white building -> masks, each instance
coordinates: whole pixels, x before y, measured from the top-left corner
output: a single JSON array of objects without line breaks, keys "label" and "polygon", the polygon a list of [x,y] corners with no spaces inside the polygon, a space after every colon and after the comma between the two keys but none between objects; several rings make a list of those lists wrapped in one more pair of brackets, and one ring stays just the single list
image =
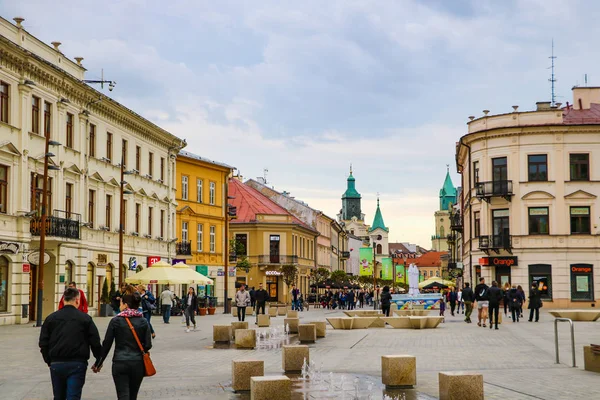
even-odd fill
[{"label": "white building", "polygon": [[514,105],[514,112],[491,116],[486,109],[482,118],[472,118],[468,125],[468,132],[457,145],[456,154],[458,170],[462,175],[463,191],[459,199],[463,218],[462,231],[462,261],[464,265],[465,281],[476,282],[479,275],[502,284],[506,282],[523,286],[525,290],[535,281],[549,307],[593,307],[600,294],[600,185],[600,88],[576,87],[573,90],[574,104],[560,109],[560,104],[539,103],[536,111],[519,112]]},{"label": "white building", "polygon": [[[59,170],[49,172],[48,189],[46,253],[51,257],[43,269],[43,317],[56,309],[61,293],[68,282],[75,281],[87,294],[91,314],[97,313],[101,290],[105,279],[118,281],[119,274],[126,275],[129,261],[134,256],[138,266],[146,267],[149,261],[159,258],[170,259],[174,254],[174,246],[169,240],[173,235],[175,191],[173,185],[175,158],[184,142],[84,83],[85,71],[80,58],[74,63],[59,50],[60,43],[53,42],[54,47],[45,44],[27,32],[22,25],[22,19],[15,18],[16,26],[0,17],[0,227],[0,251],[0,324],[26,323],[35,317],[39,268],[28,262],[28,255],[39,248],[41,198],[46,135],[61,145],[50,147],[50,163]],[[118,266],[118,242],[120,202],[120,162],[123,154],[127,170],[135,170],[134,174],[126,176],[126,189],[133,193],[125,195],[124,265]]]}]

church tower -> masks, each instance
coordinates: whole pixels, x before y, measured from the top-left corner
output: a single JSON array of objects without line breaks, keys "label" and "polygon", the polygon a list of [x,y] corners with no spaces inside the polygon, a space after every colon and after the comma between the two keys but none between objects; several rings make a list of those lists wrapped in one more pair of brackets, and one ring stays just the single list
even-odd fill
[{"label": "church tower", "polygon": [[342,197],[342,220],[347,221],[351,220],[354,216],[358,220],[363,220],[364,218],[362,214],[361,207],[361,195],[357,191],[355,187],[355,179],[352,173],[352,167],[350,167],[350,174],[347,180],[347,189]]},{"label": "church tower", "polygon": [[377,199],[377,207],[372,225],[369,230],[369,237],[372,238],[380,235],[382,240],[375,240],[375,248],[377,264],[376,265],[376,276],[380,277],[381,271],[381,259],[384,258],[389,257],[389,229],[385,225],[380,207],[379,196]]},{"label": "church tower", "polygon": [[449,247],[448,246],[447,237],[450,233],[450,208],[455,205],[457,201],[457,191],[452,182],[449,172],[449,167],[447,167],[447,173],[442,187],[439,192],[439,209],[434,213],[436,233],[432,237],[432,250],[437,251],[448,251]]}]

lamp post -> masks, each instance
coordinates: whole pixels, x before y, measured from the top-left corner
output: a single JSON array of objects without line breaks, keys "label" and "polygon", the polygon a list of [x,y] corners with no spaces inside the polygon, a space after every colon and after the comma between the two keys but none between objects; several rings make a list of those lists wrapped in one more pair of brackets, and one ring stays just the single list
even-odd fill
[{"label": "lamp post", "polygon": [[377,264],[376,255],[376,241],[380,241],[383,237],[380,235],[375,235],[371,237],[372,241],[373,249],[373,284],[375,301],[373,302],[375,311],[377,308],[377,303],[378,295],[376,287],[376,262]]},{"label": "lamp post", "polygon": [[45,249],[46,229],[47,211],[46,213],[47,203],[48,179],[48,170],[59,170],[60,168],[49,164],[49,158],[55,155],[49,152],[49,146],[57,146],[62,145],[58,142],[50,140],[50,132],[45,132],[44,165],[41,212],[40,221],[40,244],[39,248],[38,275],[37,311],[36,322],[36,327],[41,327],[42,323],[42,313],[44,281]]},{"label": "lamp post", "polygon": [[[124,194],[130,194],[133,192],[126,190],[124,190],[124,186],[127,182],[124,180],[124,176],[132,174],[132,171],[125,171],[125,164],[124,155],[122,152],[122,157],[120,165],[120,207],[119,230],[119,272],[123,269],[123,246],[124,224]],[[126,272],[124,269],[119,275],[119,288],[122,285]]]}]

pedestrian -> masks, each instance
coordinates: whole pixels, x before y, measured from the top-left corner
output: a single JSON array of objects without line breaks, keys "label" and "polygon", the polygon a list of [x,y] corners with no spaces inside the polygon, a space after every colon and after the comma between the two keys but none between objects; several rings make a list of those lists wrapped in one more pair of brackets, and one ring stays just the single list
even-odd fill
[{"label": "pedestrian", "polygon": [[[120,302],[121,298],[125,293],[125,291],[128,286],[126,283],[122,283],[120,287],[117,291],[112,294],[111,299],[111,306],[113,309],[115,315],[119,313],[120,311]],[[130,290],[133,290],[132,286]]]},{"label": "pedestrian", "polygon": [[238,321],[244,321],[245,317],[246,307],[250,305],[251,301],[249,293],[245,290],[245,286],[246,285],[242,284],[239,291],[236,293],[235,297],[238,317]]},{"label": "pedestrian", "polygon": [[194,288],[189,286],[187,295],[183,299],[184,311],[186,327],[186,333],[190,333],[190,319],[193,325],[193,331],[196,331],[196,325],[195,314],[198,307],[198,300]]},{"label": "pedestrian", "polygon": [[249,291],[251,302],[251,306],[254,311],[255,308],[255,303],[256,305],[255,296],[256,290],[255,292],[255,287],[252,287]]},{"label": "pedestrian", "polygon": [[[78,290],[80,294],[79,299],[79,304],[78,309],[83,312],[87,314],[88,312],[88,303],[85,294],[82,289],[77,289],[76,285],[77,284],[73,281],[68,284],[68,288],[73,288]],[[64,293],[59,303],[59,307],[58,308],[59,310],[63,308],[64,306]]]},{"label": "pedestrian", "polygon": [[486,327],[486,323],[488,315],[489,301],[489,287],[485,283],[485,278],[481,277],[480,282],[475,288],[475,299],[477,303],[478,311],[478,326]]},{"label": "pedestrian", "polygon": [[354,310],[355,308],[355,294],[353,290],[351,289],[348,294],[347,296],[347,300],[349,308],[349,310]]},{"label": "pedestrian", "polygon": [[77,288],[68,286],[63,295],[63,307],[46,318],[41,328],[39,340],[39,346],[45,363],[49,365],[54,398],[55,400],[78,399],[82,398],[82,391],[85,381],[88,360],[90,356],[90,347],[95,358],[100,359],[102,351],[98,329],[89,315],[80,311],[81,292]]},{"label": "pedestrian", "polygon": [[528,308],[530,311],[529,318],[528,322],[532,322],[534,314],[535,312],[535,322],[539,322],[539,310],[542,306],[541,294],[539,290],[536,282],[533,282],[531,286],[529,298],[529,303]]},{"label": "pedestrian", "polygon": [[522,306],[522,300],[517,288],[516,285],[513,284],[511,289],[508,292],[508,300],[509,306],[511,313],[511,315],[513,322],[519,322],[520,314],[520,310]]},{"label": "pedestrian", "polygon": [[145,354],[152,348],[151,331],[150,326],[139,310],[142,299],[139,293],[132,291],[122,296],[120,308],[120,313],[111,320],[108,326],[102,346],[102,352],[100,360],[96,361],[92,369],[96,373],[101,371],[103,364],[111,349],[113,342],[115,342],[115,348],[112,361],[112,375],[118,399],[136,400],[145,374],[143,355],[140,344]]},{"label": "pedestrian", "polygon": [[162,309],[163,321],[165,324],[169,324],[170,317],[174,299],[174,294],[169,287],[165,287],[163,291],[160,296],[161,307]]},{"label": "pedestrian", "polygon": [[454,314],[456,307],[456,306],[458,299],[458,290],[455,286],[454,290],[450,290],[448,297],[450,305],[451,311],[451,315],[453,316],[456,314]]},{"label": "pedestrian", "polygon": [[464,302],[462,298],[462,289],[458,289],[457,296],[457,314],[461,314],[461,307],[462,309],[462,314],[464,314]]},{"label": "pedestrian", "polygon": [[475,300],[475,296],[473,291],[470,287],[470,283],[466,282],[464,286],[465,286],[462,292],[462,299],[464,302],[466,310],[465,315],[465,322],[470,323],[472,322],[470,318],[473,310],[473,303]]},{"label": "pedestrian", "polygon": [[389,317],[390,313],[390,309],[391,301],[392,298],[390,293],[389,292],[389,287],[384,285],[382,293],[380,294],[381,308],[386,317]]},{"label": "pedestrian", "polygon": [[509,306],[510,301],[509,300],[508,295],[511,288],[510,284],[507,282],[506,282],[503,288],[503,297],[504,315],[506,318],[507,314],[507,313]]},{"label": "pedestrian", "polygon": [[365,298],[365,293],[363,289],[360,289],[359,293],[358,294],[358,306],[359,308],[363,308],[363,306]]},{"label": "pedestrian", "polygon": [[520,318],[523,318],[523,306],[526,300],[525,292],[524,291],[521,285],[517,285],[517,290],[521,298],[521,306],[519,310]]},{"label": "pedestrian", "polygon": [[151,330],[152,339],[154,339],[156,336],[155,332],[151,323],[152,311],[156,309],[156,299],[152,293],[148,291],[145,285],[141,284],[137,286],[137,290],[140,294],[141,298],[141,310],[145,319],[146,319]]},{"label": "pedestrian", "polygon": [[492,285],[488,290],[489,294],[488,296],[489,300],[489,307],[490,329],[492,329],[492,325],[494,325],[496,330],[498,330],[498,323],[499,315],[500,303],[503,298],[503,294],[502,289],[499,288],[497,282],[493,280]]},{"label": "pedestrian", "polygon": [[292,284],[291,294],[292,302],[291,307],[292,305],[292,310],[298,310],[297,302],[298,302],[299,291],[296,287],[295,284]]},{"label": "pedestrian", "polygon": [[[445,290],[442,290],[441,293],[440,306],[440,310],[439,315],[443,317],[444,317],[444,315],[446,307],[446,295]],[[441,321],[445,322],[445,318]]]},{"label": "pedestrian", "polygon": [[255,292],[256,308],[256,320],[255,324],[258,324],[258,316],[261,312],[262,309],[262,314],[265,314],[265,309],[266,301],[268,300],[269,296],[267,291],[263,289],[263,285],[261,282],[259,285],[259,289]]}]

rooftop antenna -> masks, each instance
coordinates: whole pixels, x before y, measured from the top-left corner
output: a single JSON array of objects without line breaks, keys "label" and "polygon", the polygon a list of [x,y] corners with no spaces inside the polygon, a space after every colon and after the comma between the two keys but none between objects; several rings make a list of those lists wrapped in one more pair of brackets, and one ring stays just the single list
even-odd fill
[{"label": "rooftop antenna", "polygon": [[551,83],[551,106],[554,107],[555,105],[555,98],[556,100],[555,91],[555,81],[556,83],[555,74],[555,65],[554,60],[558,57],[554,56],[554,43],[552,38],[552,54],[549,58],[551,59],[551,77],[549,80]]},{"label": "rooftop antenna", "polygon": [[584,74],[584,84],[587,88],[588,80],[588,76],[587,74],[588,73]]},{"label": "rooftop antenna", "polygon": [[269,172],[267,168],[264,168],[263,171],[263,176],[265,185],[267,182],[267,176],[268,172]]}]

